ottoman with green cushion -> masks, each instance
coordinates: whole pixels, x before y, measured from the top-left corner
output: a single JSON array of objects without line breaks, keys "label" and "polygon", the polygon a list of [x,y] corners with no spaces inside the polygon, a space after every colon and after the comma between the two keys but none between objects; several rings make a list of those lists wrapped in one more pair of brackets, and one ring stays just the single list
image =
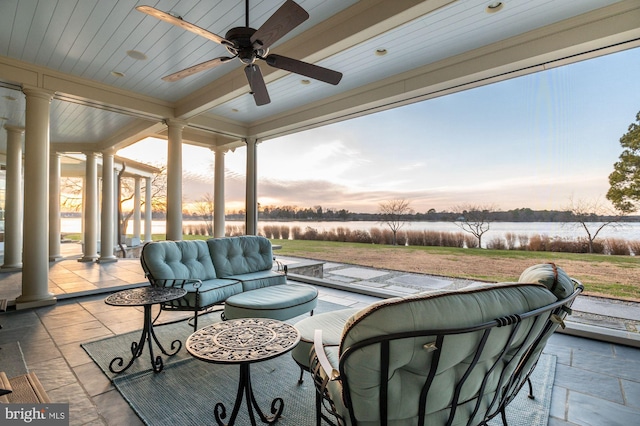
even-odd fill
[{"label": "ottoman with green cushion", "polygon": [[342,332],[347,321],[351,317],[362,309],[356,308],[350,308],[313,315],[298,322],[294,325],[300,334],[300,341],[296,347],[291,351],[292,357],[301,368],[301,374],[299,382],[302,383],[302,374],[304,370],[309,370],[309,361],[310,351],[313,346],[313,342],[315,330],[319,329],[323,330],[322,337],[324,346],[339,346],[342,335]]},{"label": "ottoman with green cushion", "polygon": [[224,309],[224,319],[250,318],[254,317],[261,318],[269,318],[283,321],[311,311],[317,306],[318,292],[316,288],[308,285],[293,283],[275,285],[242,292],[232,296],[226,299]]}]

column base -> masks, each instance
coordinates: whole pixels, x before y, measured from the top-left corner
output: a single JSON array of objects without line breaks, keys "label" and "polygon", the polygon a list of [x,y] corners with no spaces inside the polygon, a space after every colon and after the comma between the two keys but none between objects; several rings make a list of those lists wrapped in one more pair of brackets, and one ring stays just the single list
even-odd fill
[{"label": "column base", "polygon": [[63,259],[63,256],[58,254],[59,255],[51,255],[49,258],[49,262],[56,262]]},{"label": "column base", "polygon": [[16,310],[28,309],[32,308],[48,306],[53,305],[57,303],[57,298],[51,293],[49,293],[48,297],[41,299],[33,300],[21,301],[22,296],[16,298],[15,302],[15,306]]},{"label": "column base", "polygon": [[98,258],[96,262],[100,264],[109,263],[113,263],[118,261],[118,259],[114,256],[115,257],[103,258]]},{"label": "column base", "polygon": [[18,263],[14,264],[8,264],[10,265],[5,264],[0,267],[1,270],[6,272],[21,271],[22,269],[22,263]]},{"label": "column base", "polygon": [[87,263],[94,262],[99,258],[96,256],[85,256],[83,257],[78,259],[78,262],[82,262]]}]

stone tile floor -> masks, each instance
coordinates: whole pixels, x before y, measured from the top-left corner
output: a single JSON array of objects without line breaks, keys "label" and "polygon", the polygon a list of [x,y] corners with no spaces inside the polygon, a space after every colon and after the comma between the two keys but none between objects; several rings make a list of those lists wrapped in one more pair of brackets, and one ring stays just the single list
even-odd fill
[{"label": "stone tile floor", "polygon": [[[0,332],[0,344],[19,341],[29,369],[35,372],[54,402],[70,402],[71,425],[134,425],[142,423],[109,381],[80,346],[81,343],[140,329],[142,321],[142,308],[124,308],[108,306],[104,302],[105,294],[63,300],[52,306],[21,311],[10,311],[0,315],[0,322],[4,327]],[[544,352],[557,355],[557,367],[552,399],[550,425],[586,425],[603,426],[636,424],[640,411],[640,349],[556,333],[551,339]],[[377,298],[321,287],[320,292],[322,300],[353,307],[364,307]],[[167,321],[180,314],[163,313],[161,319]]]},{"label": "stone tile floor", "polygon": [[[0,313],[0,344],[19,341],[29,369],[35,372],[54,401],[70,403],[71,425],[138,425],[140,421],[117,391],[81,347],[81,343],[140,329],[143,317],[142,308],[124,308],[108,306],[104,302],[105,294],[92,294],[98,291],[113,291],[145,283],[138,259],[128,259],[105,265],[77,263],[71,255],[67,260],[52,264],[52,271],[61,270],[50,275],[50,287],[58,296],[58,303],[48,307]],[[640,413],[640,349],[618,344],[557,333],[551,339],[545,351],[558,356],[549,425],[589,425],[600,426],[637,424]],[[435,277],[431,280],[418,280],[407,274],[360,270],[349,266],[327,264],[328,275],[350,283],[372,289],[378,287],[393,293],[406,294],[414,291],[413,286],[426,282],[437,288],[463,286],[467,284]],[[350,307],[364,307],[378,298],[319,285],[320,299]],[[0,297],[16,297],[20,293],[19,273],[2,272],[0,276]],[[639,315],[636,306],[624,305],[626,316]],[[168,321],[183,314],[162,313],[161,321]],[[596,301],[594,310],[602,309],[605,314],[612,308],[607,304],[599,305]]]}]

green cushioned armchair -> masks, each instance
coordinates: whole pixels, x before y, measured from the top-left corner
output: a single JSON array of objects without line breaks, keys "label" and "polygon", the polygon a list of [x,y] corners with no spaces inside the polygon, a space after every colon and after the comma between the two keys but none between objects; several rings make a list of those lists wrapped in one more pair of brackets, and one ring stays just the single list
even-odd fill
[{"label": "green cushioned armchair", "polygon": [[322,346],[322,330],[316,331],[310,358],[310,367],[316,389],[317,425],[323,419],[333,425],[480,425],[500,413],[506,426],[505,408],[528,379],[548,339],[569,312],[574,299],[584,288],[578,281],[570,279],[572,290],[568,296],[560,299],[542,283],[508,283],[479,285],[457,291],[437,291],[377,302],[351,316],[345,324],[339,346]]}]

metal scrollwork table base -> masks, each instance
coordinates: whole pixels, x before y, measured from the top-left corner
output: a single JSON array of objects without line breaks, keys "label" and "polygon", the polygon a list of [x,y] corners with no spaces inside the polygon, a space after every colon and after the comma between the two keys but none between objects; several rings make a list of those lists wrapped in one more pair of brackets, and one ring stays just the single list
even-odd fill
[{"label": "metal scrollwork table base", "polygon": [[146,341],[148,345],[152,368],[155,373],[162,371],[163,367],[163,362],[160,355],[154,358],[152,339],[163,354],[168,356],[175,355],[180,349],[182,344],[180,340],[176,340],[171,343],[171,352],[167,352],[159,341],[154,332],[151,311],[153,305],[177,299],[184,296],[187,292],[183,288],[159,287],[143,287],[133,289],[125,290],[115,293],[105,299],[106,304],[114,306],[143,306],[144,310],[144,323],[142,333],[138,342],[132,342],[131,347],[132,358],[123,368],[124,360],[122,357],[116,357],[109,363],[109,370],[114,373],[121,373],[129,368],[137,358],[141,356]]},{"label": "metal scrollwork table base", "polygon": [[295,327],[277,320],[261,318],[246,318],[226,321],[205,327],[192,334],[186,341],[186,349],[195,358],[208,362],[222,364],[239,364],[240,368],[239,383],[233,408],[228,423],[223,422],[227,415],[225,406],[219,402],[215,405],[214,412],[217,425],[234,425],[244,395],[251,424],[256,425],[255,412],[262,422],[268,424],[273,424],[278,421],[284,408],[284,401],[280,398],[274,398],[270,405],[270,415],[266,415],[260,408],[254,396],[251,383],[250,368],[251,363],[267,360],[281,355],[293,349],[299,341],[300,337],[299,333]]}]

